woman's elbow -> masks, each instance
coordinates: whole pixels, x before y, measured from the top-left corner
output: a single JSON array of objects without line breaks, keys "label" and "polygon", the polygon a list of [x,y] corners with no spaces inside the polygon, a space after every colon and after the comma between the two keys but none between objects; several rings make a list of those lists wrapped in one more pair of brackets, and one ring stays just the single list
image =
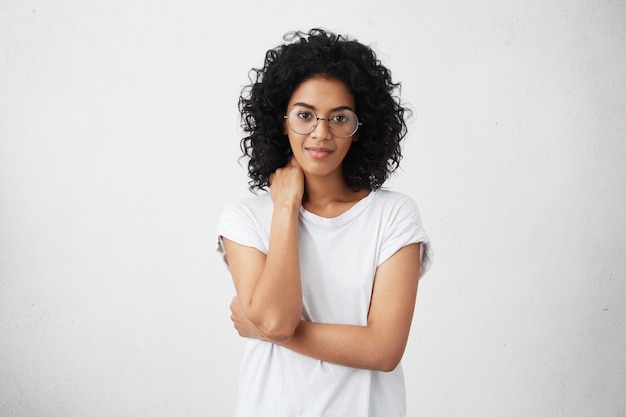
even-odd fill
[{"label": "woman's elbow", "polygon": [[380,363],[377,370],[383,372],[391,372],[395,370],[400,363],[400,360],[387,360],[387,361]]},{"label": "woman's elbow", "polygon": [[372,368],[377,371],[386,372],[392,372],[397,368],[400,363],[404,353],[404,349],[400,350],[386,350],[376,357],[374,360]]},{"label": "woman's elbow", "polygon": [[267,340],[274,343],[285,343],[293,338],[299,321],[296,323],[286,322],[282,320],[266,319],[259,322],[257,326]]},{"label": "woman's elbow", "polygon": [[264,335],[268,341],[279,344],[280,343],[285,343],[289,341],[294,337],[295,331],[289,331],[289,329],[270,329],[266,330],[263,330]]}]

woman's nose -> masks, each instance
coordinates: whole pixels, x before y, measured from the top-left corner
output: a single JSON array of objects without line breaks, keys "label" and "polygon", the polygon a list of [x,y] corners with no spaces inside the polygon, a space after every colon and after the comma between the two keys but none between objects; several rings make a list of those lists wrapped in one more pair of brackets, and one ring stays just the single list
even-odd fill
[{"label": "woman's nose", "polygon": [[332,134],[330,127],[329,120],[325,118],[318,118],[316,125],[312,133],[313,138],[322,139],[330,138]]}]

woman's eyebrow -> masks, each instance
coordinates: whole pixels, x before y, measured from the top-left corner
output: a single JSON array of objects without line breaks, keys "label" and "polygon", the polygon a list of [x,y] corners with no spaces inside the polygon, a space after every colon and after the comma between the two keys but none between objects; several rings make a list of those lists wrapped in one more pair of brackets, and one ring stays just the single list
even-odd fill
[{"label": "woman's eyebrow", "polygon": [[[318,109],[313,105],[303,102],[296,102],[298,103],[294,103],[292,107],[294,107],[299,106],[308,108],[315,111]],[[330,110],[332,112],[334,112],[342,110],[349,110],[354,111],[354,109],[350,106],[346,105],[342,105],[337,107]]]},{"label": "woman's eyebrow", "polygon": [[292,107],[294,107],[299,106],[308,108],[314,110],[316,109],[315,106],[302,102],[296,102],[298,103],[294,103]]}]

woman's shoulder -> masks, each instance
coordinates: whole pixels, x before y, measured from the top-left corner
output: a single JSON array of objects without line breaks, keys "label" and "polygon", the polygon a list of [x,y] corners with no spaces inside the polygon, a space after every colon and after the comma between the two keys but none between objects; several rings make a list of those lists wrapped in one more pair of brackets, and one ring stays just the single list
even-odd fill
[{"label": "woman's shoulder", "polygon": [[390,216],[404,218],[410,218],[419,219],[420,217],[418,206],[412,197],[405,193],[393,190],[382,188],[372,192],[374,193],[374,206],[383,211],[386,216]]},{"label": "woman's shoulder", "polygon": [[251,210],[255,210],[262,209],[268,206],[271,207],[272,203],[269,193],[264,192],[259,194],[255,194],[251,196],[248,196],[232,202],[226,206],[226,210],[235,210],[243,208],[247,208]]},{"label": "woman's shoulder", "polygon": [[269,237],[269,229],[271,221],[272,205],[269,195],[261,194],[242,199],[229,204],[222,212],[217,224],[218,248],[219,252],[226,253],[222,243],[222,238],[226,238],[239,244],[256,248],[267,254],[267,244]]},{"label": "woman's shoulder", "polygon": [[376,202],[377,201],[381,204],[387,205],[404,204],[415,206],[416,204],[413,198],[407,194],[398,191],[382,188],[377,190],[373,191]]},{"label": "woman's shoulder", "polygon": [[247,197],[241,199],[233,202],[226,206],[222,212],[221,218],[244,217],[262,217],[268,213],[271,215],[272,207],[272,202],[269,193],[262,193]]}]

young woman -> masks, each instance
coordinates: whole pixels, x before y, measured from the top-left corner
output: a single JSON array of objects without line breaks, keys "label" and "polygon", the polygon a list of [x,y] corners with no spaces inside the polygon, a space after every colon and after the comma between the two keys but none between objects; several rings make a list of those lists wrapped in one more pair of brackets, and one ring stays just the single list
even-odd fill
[{"label": "young woman", "polygon": [[267,52],[263,69],[254,70],[255,78],[239,100],[246,137],[240,143],[247,158],[251,190],[270,189],[227,208],[218,225],[219,245],[238,292],[231,305],[232,319],[239,334],[248,339],[240,374],[240,387],[237,417],[294,417],[298,416],[405,417],[405,388],[400,361],[405,350],[414,309],[419,277],[427,271],[433,256],[414,201],[402,194],[381,189],[382,184],[398,166],[401,158],[400,142],[406,134],[405,111],[394,94],[399,87],[371,49],[354,40],[316,29],[306,33],[298,32],[285,37],[286,43]]}]

